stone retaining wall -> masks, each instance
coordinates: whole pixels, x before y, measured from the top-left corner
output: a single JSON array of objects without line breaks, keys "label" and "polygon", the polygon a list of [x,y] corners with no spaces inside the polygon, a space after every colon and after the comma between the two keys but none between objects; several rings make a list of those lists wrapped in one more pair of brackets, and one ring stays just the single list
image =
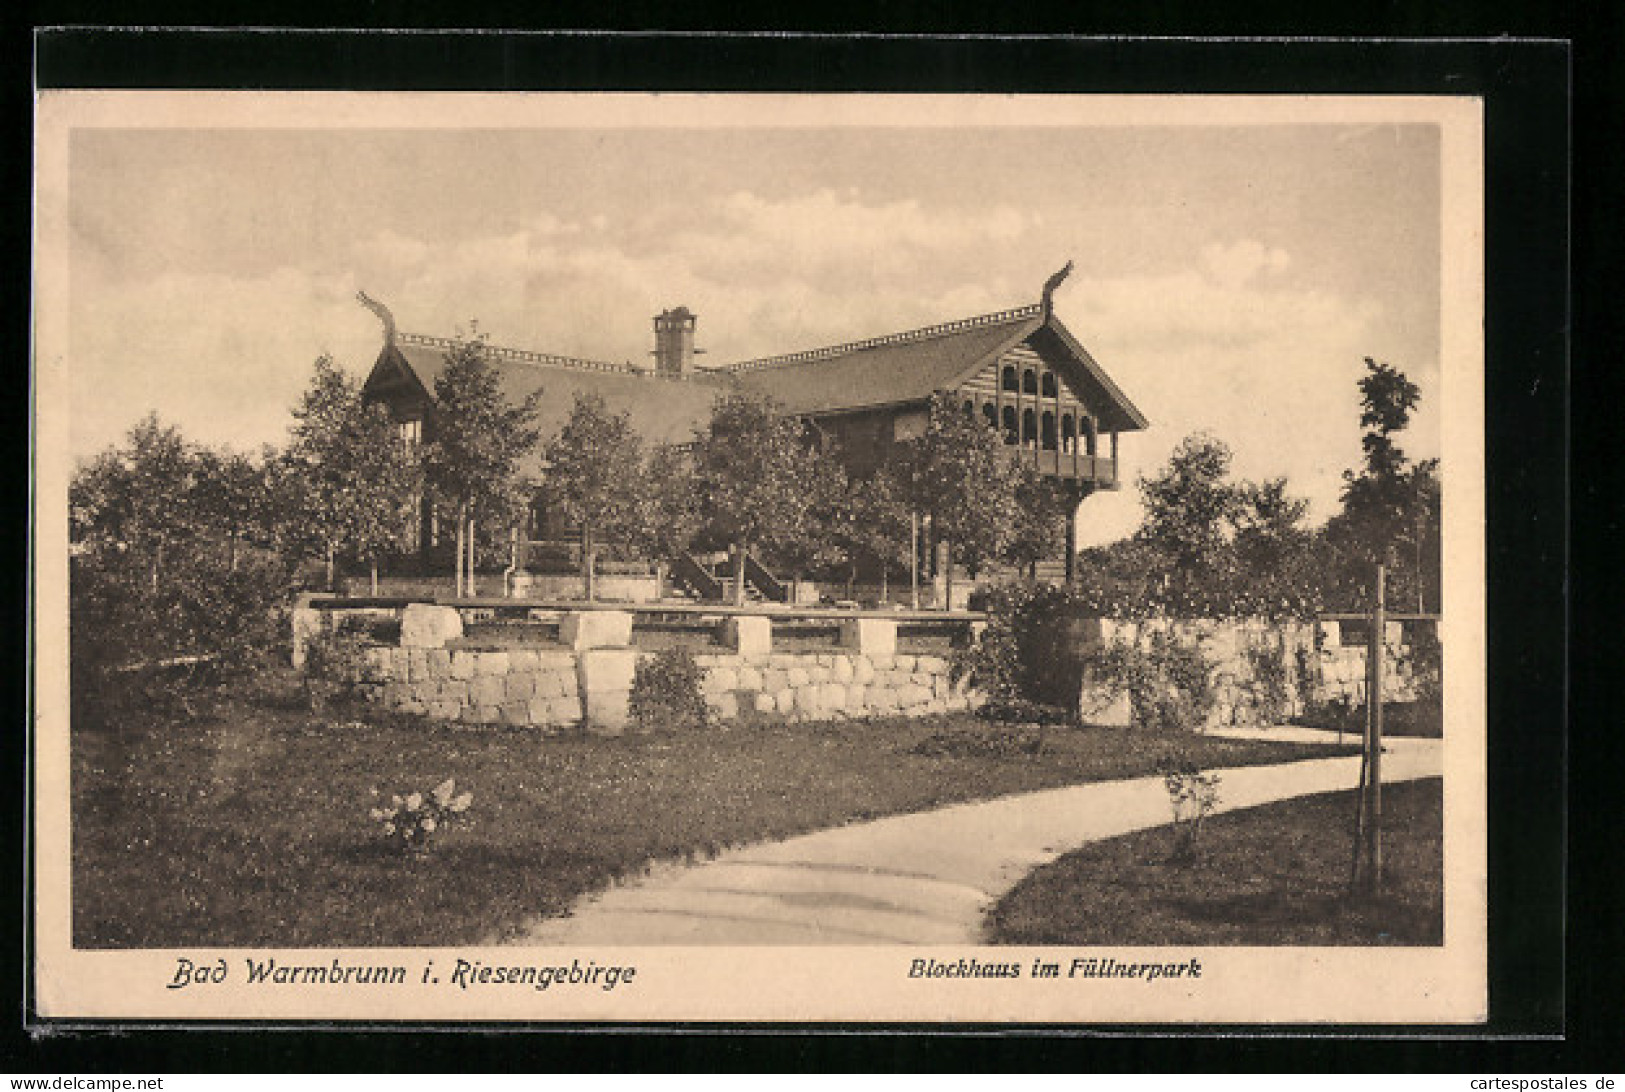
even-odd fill
[{"label": "stone retaining wall", "polygon": [[[1136,623],[1104,619],[1084,625],[1094,643],[1102,646],[1120,642],[1146,648],[1156,632],[1171,633],[1178,641],[1198,647],[1209,666],[1209,680],[1215,699],[1205,726],[1253,725],[1303,714],[1306,704],[1345,701],[1358,706],[1366,701],[1368,648],[1363,638],[1344,639],[1344,627],[1336,622],[1274,623],[1257,620],[1160,620]],[[1389,623],[1384,640],[1384,701],[1399,702],[1416,700],[1421,681],[1415,673],[1410,634],[1400,623]],[[1128,697],[1109,687],[1086,688],[1084,717],[1102,723],[1128,723]],[[1259,677],[1260,660],[1274,665],[1286,690],[1274,706],[1266,681]]]},{"label": "stone retaining wall", "polygon": [[[633,666],[652,654],[629,649],[590,649],[581,651],[478,651],[376,647],[367,650],[359,688],[365,698],[405,712],[466,723],[541,727],[555,731],[584,724],[603,734],[618,734],[627,727],[626,704]],[[704,672],[703,694],[719,721],[762,715],[798,720],[927,715],[972,708],[978,696],[950,680],[947,660],[934,656],[802,652],[758,655],[704,654],[695,657]]]}]

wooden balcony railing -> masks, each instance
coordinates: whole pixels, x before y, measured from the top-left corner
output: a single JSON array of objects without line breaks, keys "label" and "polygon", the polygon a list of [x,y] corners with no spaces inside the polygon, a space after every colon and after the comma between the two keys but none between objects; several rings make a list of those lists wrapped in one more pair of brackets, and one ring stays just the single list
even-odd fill
[{"label": "wooden balcony railing", "polygon": [[1116,460],[1109,457],[1091,456],[1080,451],[1047,450],[1029,445],[1015,445],[1003,449],[1010,458],[1026,461],[1042,475],[1071,481],[1090,482],[1105,488],[1115,488],[1118,483]]}]

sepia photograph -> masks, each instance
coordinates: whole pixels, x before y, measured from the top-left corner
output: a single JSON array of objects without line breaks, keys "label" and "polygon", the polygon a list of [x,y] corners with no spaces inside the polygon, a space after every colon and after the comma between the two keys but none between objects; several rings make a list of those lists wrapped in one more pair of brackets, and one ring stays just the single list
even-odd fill
[{"label": "sepia photograph", "polygon": [[1471,1024],[1487,1018],[1481,104],[1465,98],[290,93],[46,91],[37,100],[34,981],[44,1016],[192,1020],[1306,1022]]}]

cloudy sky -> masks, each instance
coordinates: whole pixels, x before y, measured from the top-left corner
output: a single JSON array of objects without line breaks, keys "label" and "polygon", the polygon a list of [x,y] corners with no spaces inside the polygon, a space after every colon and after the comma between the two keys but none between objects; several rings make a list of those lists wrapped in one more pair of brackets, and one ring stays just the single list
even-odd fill
[{"label": "cloudy sky", "polygon": [[[1390,361],[1423,385],[1424,410],[1404,446],[1417,456],[1438,454],[1440,163],[1439,129],[1423,124],[1128,126],[783,126],[783,121],[689,129],[670,111],[658,127],[453,129],[75,129],[68,150],[68,358],[73,453],[83,456],[111,444],[150,408],[197,441],[246,449],[285,437],[291,407],[323,351],[362,376],[379,350],[378,321],[353,301],[358,287],[390,305],[402,330],[447,335],[475,320],[497,343],[608,360],[648,359],[652,314],[681,302],[698,313],[702,360],[717,363],[849,340],[1033,302],[1047,276],[1071,258],[1077,269],[1056,296],[1057,313],[1153,422],[1151,430],[1123,438],[1125,479],[1154,471],[1183,436],[1204,428],[1233,446],[1240,476],[1286,476],[1322,520],[1334,510],[1341,471],[1360,459],[1355,386],[1365,355]],[[1138,524],[1138,497],[1132,486],[1085,504],[1084,540],[1109,541]]]}]

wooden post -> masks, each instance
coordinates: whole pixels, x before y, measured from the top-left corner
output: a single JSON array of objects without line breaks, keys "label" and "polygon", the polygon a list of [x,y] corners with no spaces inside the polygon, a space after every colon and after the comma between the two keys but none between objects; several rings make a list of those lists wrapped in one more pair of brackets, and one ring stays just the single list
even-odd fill
[{"label": "wooden post", "polygon": [[1376,582],[1372,629],[1368,655],[1371,659],[1368,705],[1371,728],[1371,759],[1369,840],[1370,885],[1373,894],[1380,895],[1382,888],[1382,796],[1381,763],[1383,736],[1383,661],[1386,622],[1385,599],[1385,565],[1379,563],[1376,568]]},{"label": "wooden post", "polygon": [[920,523],[918,511],[911,511],[911,546],[910,565],[911,587],[911,608],[917,611],[920,607],[919,592],[919,557]]}]

